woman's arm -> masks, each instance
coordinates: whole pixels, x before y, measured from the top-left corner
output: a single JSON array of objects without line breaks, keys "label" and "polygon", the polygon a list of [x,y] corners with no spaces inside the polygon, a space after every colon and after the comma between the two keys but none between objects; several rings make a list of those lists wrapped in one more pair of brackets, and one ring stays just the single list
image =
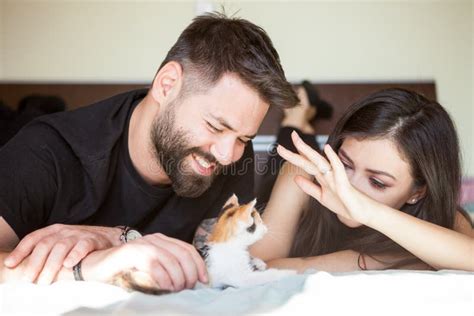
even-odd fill
[{"label": "woman's arm", "polygon": [[436,269],[452,269],[474,271],[474,239],[472,236],[472,227],[469,231],[464,229],[466,234],[464,234],[439,226],[380,204],[371,206],[372,214],[371,219],[366,225],[381,232],[420,259]]},{"label": "woman's arm", "polygon": [[320,203],[339,215],[356,221],[379,231],[420,259],[436,269],[456,269],[474,271],[474,239],[472,235],[472,228],[468,230],[465,224],[460,226],[464,234],[433,224],[382,204],[372,199],[355,189],[350,183],[345,172],[344,167],[337,155],[329,146],[325,146],[325,152],[330,162],[302,142],[297,135],[293,135],[293,140],[298,150],[303,155],[298,155],[279,147],[278,152],[286,159],[302,168],[315,176],[320,186],[304,179],[297,179],[297,183],[303,191],[317,199]]},{"label": "woman's arm", "polygon": [[309,196],[299,189],[294,180],[295,176],[299,175],[308,179],[311,177],[300,168],[286,162],[282,167],[279,174],[272,191],[271,196],[263,215],[263,220],[268,229],[267,234],[259,241],[250,247],[250,251],[251,255],[266,261],[277,258],[288,257],[293,240],[302,211],[307,205],[309,201]]},{"label": "woman's arm", "polygon": [[[360,270],[382,270],[386,269],[390,266],[390,262],[394,262],[400,259],[394,256],[387,255],[379,256],[375,259],[368,256],[361,256],[358,252],[350,250],[345,250],[324,255],[302,258],[285,258],[275,259],[267,262],[268,267],[283,269],[292,269],[296,270],[300,273],[302,273],[308,269],[315,269],[319,271],[334,272],[348,272]],[[403,269],[427,270],[431,268],[422,262],[403,266]]]}]

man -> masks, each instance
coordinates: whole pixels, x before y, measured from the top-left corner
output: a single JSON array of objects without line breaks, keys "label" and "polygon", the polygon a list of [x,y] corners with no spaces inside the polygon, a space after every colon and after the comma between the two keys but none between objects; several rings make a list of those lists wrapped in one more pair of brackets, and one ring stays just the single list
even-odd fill
[{"label": "man", "polygon": [[[72,267],[76,279],[107,281],[122,269],[133,268],[149,273],[161,288],[176,290],[193,287],[197,279],[206,283],[205,266],[195,249],[189,244],[200,222],[207,218],[216,217],[226,199],[234,192],[243,202],[253,197],[253,154],[251,142],[270,106],[291,107],[297,103],[297,98],[285,77],[277,54],[265,31],[246,20],[228,18],[217,13],[198,17],[185,29],[159,68],[150,89],[125,93],[82,109],[41,118],[26,127],[0,151],[0,248],[15,249],[10,255],[3,253],[5,267],[0,265],[2,279],[7,280],[21,275],[28,280],[47,284],[59,279],[73,278]],[[138,237],[137,231],[147,236],[132,241],[126,240]]]}]

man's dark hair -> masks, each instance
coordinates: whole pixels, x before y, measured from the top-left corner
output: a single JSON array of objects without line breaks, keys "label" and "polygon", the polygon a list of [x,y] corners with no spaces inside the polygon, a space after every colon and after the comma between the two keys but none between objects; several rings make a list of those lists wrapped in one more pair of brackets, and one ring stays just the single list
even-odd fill
[{"label": "man's dark hair", "polygon": [[260,27],[244,19],[229,17],[221,13],[209,13],[196,17],[193,21],[182,33],[167,55],[160,68],[169,62],[176,61],[183,67],[184,77],[184,94],[194,91],[209,88],[219,80],[226,73],[236,74],[247,85],[258,92],[261,98],[272,106],[287,108],[296,105],[299,101],[295,93],[286,78],[280,62],[279,56],[266,32]]}]

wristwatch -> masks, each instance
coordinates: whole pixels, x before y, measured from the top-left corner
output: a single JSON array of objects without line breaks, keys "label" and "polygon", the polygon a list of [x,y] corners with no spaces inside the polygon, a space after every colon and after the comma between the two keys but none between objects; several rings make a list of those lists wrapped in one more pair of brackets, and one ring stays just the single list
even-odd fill
[{"label": "wristwatch", "polygon": [[127,226],[118,226],[118,228],[122,229],[121,235],[120,236],[120,240],[122,243],[126,243],[128,242],[136,239],[142,237],[142,234],[136,230],[131,228]]}]

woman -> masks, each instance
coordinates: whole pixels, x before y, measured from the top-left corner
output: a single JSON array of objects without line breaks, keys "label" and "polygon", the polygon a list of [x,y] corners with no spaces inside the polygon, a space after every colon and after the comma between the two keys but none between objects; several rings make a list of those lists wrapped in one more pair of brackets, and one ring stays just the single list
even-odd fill
[{"label": "woman", "polygon": [[269,228],[269,234],[251,248],[251,254],[264,260],[272,267],[296,269],[302,271],[311,268],[328,271],[350,271],[362,269],[384,269],[393,268],[416,269],[422,268],[474,270],[474,241],[471,223],[458,205],[460,182],[459,146],[454,126],[448,114],[440,105],[413,92],[399,89],[390,89],[373,94],[350,107],[337,124],[324,149],[325,157],[310,147],[294,132],[291,136],[299,155],[279,146],[278,153],[292,164],[283,165],[264,213],[263,218]]}]

